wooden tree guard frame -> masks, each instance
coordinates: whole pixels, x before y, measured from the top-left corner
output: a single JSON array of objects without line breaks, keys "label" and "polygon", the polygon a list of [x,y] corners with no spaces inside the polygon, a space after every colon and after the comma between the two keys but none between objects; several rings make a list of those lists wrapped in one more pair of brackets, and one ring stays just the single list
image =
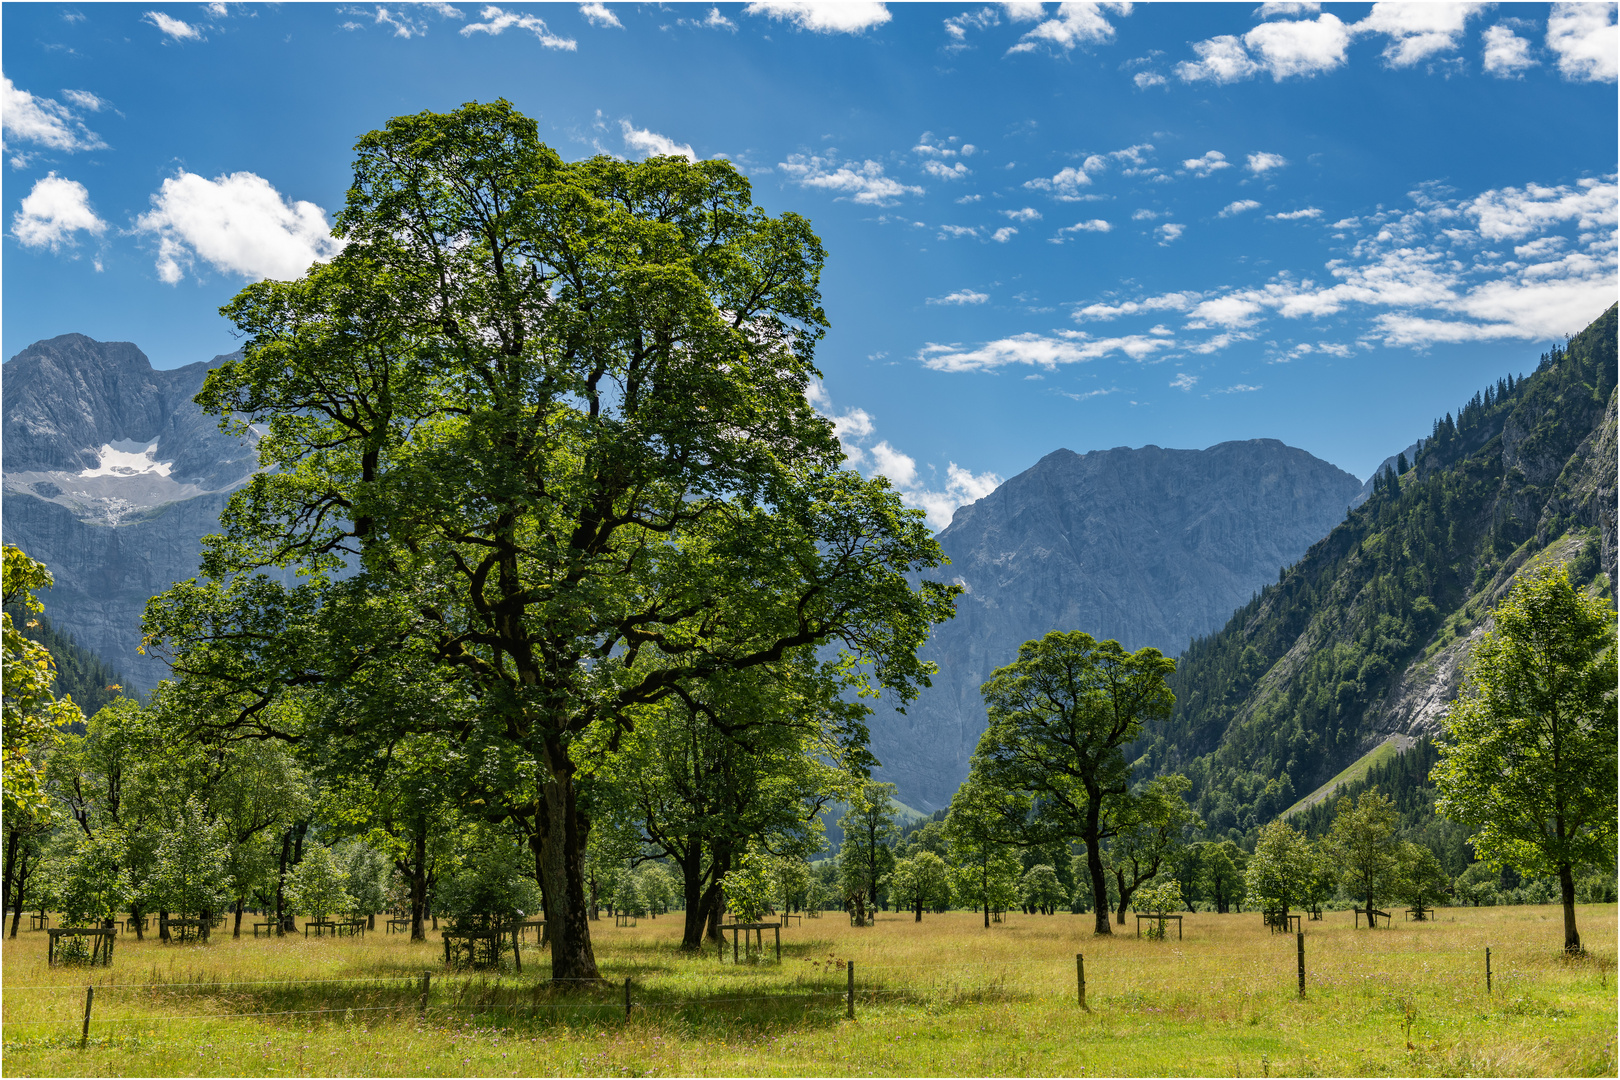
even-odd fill
[{"label": "wooden tree guard frame", "polygon": [[718,956],[723,961],[724,952],[724,934],[729,931],[732,935],[734,963],[738,963],[739,935],[743,935],[742,955],[747,956],[746,933],[753,930],[758,937],[759,953],[763,958],[763,930],[767,928],[773,929],[775,936],[775,946],[776,960],[779,964],[781,960],[780,935],[781,924],[777,922],[722,924],[719,928],[721,935]]},{"label": "wooden tree guard frame", "polygon": [[1136,926],[1138,939],[1142,937],[1142,923],[1144,919],[1162,924],[1166,922],[1173,921],[1177,924],[1179,941],[1183,937],[1182,914],[1150,913],[1148,914],[1136,914]]},{"label": "wooden tree guard frame", "polygon": [[466,957],[465,966],[476,968],[499,967],[508,937],[512,946],[516,970],[521,974],[520,927],[515,923],[509,927],[477,928],[460,930],[446,929],[442,932],[446,966],[462,966],[463,949]]},{"label": "wooden tree guard frame", "polygon": [[101,928],[51,928],[46,930],[49,936],[48,953],[48,966],[55,966],[59,939],[63,937],[93,937],[91,953],[88,963],[92,966],[108,966],[111,962],[114,942],[117,935],[117,928],[103,927]]},{"label": "wooden tree guard frame", "polygon": [[[187,931],[194,931],[193,937],[199,938],[206,943],[209,939],[213,920],[164,918],[160,917],[158,923],[160,937],[167,941],[177,940],[184,942],[188,936]],[[178,930],[178,939],[175,935]]]},{"label": "wooden tree guard frame", "polygon": [[1276,909],[1267,909],[1262,912],[1265,925],[1274,933],[1294,931],[1298,932],[1302,927],[1302,916]]}]

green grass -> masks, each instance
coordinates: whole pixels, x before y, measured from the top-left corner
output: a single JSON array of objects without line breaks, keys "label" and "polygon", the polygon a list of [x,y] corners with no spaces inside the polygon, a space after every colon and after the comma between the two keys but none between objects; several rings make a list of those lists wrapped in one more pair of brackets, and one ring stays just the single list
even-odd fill
[{"label": "green grass", "polygon": [[1392,760],[1402,749],[1400,741],[1403,737],[1399,735],[1390,735],[1386,739],[1323,785],[1288,808],[1281,816],[1287,818],[1329,797],[1339,788],[1363,779],[1372,768]]},{"label": "green grass", "polygon": [[[523,975],[444,972],[437,941],[412,946],[401,937],[219,941],[206,947],[122,941],[112,970],[46,968],[44,934],[24,932],[4,950],[4,1062],[8,1075],[1278,1075],[1615,1075],[1615,907],[1580,908],[1589,956],[1568,962],[1560,954],[1562,921],[1557,907],[1442,909],[1437,921],[1353,931],[1348,912],[1306,925],[1307,995],[1297,996],[1294,938],[1267,932],[1257,914],[1187,915],[1185,940],[1156,943],[1134,938],[1134,923],[1109,939],[1092,936],[1090,916],[1012,916],[986,930],[974,914],[880,916],[876,926],[859,930],[835,915],[786,928],[783,963],[730,963],[678,952],[679,917],[642,920],[636,928],[592,927],[605,985],[563,993],[544,985],[545,959],[529,947]],[[85,983],[98,984],[90,1044],[78,1047]],[[1085,953],[1089,1012],[1076,1004],[1076,952]],[[846,960],[856,963],[856,1019],[845,1018]],[[417,1013],[422,969],[434,971],[431,1006]],[[1484,992],[1483,949],[1494,949],[1495,993]],[[628,976],[636,1008],[623,1015],[623,979]],[[293,1013],[243,1019],[241,1013]]]}]

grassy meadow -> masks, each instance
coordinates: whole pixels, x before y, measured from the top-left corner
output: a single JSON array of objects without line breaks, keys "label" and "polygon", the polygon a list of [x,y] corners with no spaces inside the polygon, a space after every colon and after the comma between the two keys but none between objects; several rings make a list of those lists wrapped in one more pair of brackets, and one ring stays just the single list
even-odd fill
[{"label": "grassy meadow", "polygon": [[[1012,914],[986,931],[975,914],[881,914],[875,926],[858,930],[836,913],[784,929],[782,961],[740,963],[680,954],[678,915],[617,929],[607,918],[592,927],[605,985],[561,993],[542,984],[549,964],[532,943],[525,948],[523,974],[445,971],[437,933],[425,946],[377,931],[361,939],[217,939],[209,946],[167,945],[122,934],[112,969],[47,967],[45,934],[24,930],[3,945],[4,1072],[8,1075],[1066,1075],[1616,1075],[1616,906],[1591,904],[1578,910],[1587,958],[1561,957],[1561,913],[1556,906],[1440,909],[1436,921],[1355,931],[1348,911],[1305,923],[1307,994],[1297,995],[1295,937],[1268,933],[1258,914],[1187,915],[1183,940],[1137,940],[1134,919],[1114,938],[1094,938],[1091,916]],[[97,987],[88,1046],[79,1047],[85,986]],[[1084,952],[1088,1011],[1078,1008],[1075,953]],[[845,1016],[848,960],[855,962],[855,1020]],[[432,971],[429,1008],[420,1013],[422,971]],[[1493,949],[1493,993],[1486,994],[1483,953]],[[634,1006],[625,1017],[623,980],[629,977]]]}]

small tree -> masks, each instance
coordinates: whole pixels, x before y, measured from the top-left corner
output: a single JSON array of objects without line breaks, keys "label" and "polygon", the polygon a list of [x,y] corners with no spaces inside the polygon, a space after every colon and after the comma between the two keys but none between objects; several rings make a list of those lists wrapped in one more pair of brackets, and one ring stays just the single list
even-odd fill
[{"label": "small tree", "polygon": [[917,922],[921,921],[924,907],[948,903],[950,895],[949,873],[945,861],[931,851],[921,850],[897,861],[891,880],[891,890],[898,904],[903,903],[912,908]]},{"label": "small tree", "polygon": [[1243,898],[1244,874],[1247,860],[1241,849],[1231,841],[1224,841],[1217,844],[1207,845],[1201,861],[1202,887],[1214,904],[1218,913],[1228,913],[1233,905]]},{"label": "small tree", "polygon": [[195,795],[188,798],[174,824],[158,843],[154,860],[155,865],[147,890],[156,906],[178,914],[181,918],[197,918],[207,922],[224,909],[231,896],[232,882],[229,873],[231,845],[220,823],[208,815]]},{"label": "small tree", "polygon": [[1248,861],[1245,878],[1247,901],[1270,911],[1279,911],[1285,916],[1308,891],[1313,865],[1311,846],[1308,840],[1282,819],[1275,819],[1262,829],[1253,854]]},{"label": "small tree", "polygon": [[785,910],[790,911],[803,908],[811,877],[810,865],[801,858],[779,858],[776,863],[777,891]]},{"label": "small tree", "polygon": [[990,926],[990,910],[1006,906],[998,901],[1010,892],[1015,896],[1021,868],[1009,842],[1009,822],[1024,820],[1031,801],[1022,793],[994,787],[971,774],[953,797],[943,830],[948,850],[952,890],[958,898],[983,909],[985,927]]},{"label": "small tree", "polygon": [[100,926],[125,907],[132,891],[128,871],[121,866],[123,858],[122,845],[105,832],[92,836],[76,831],[66,835],[67,847],[54,861],[50,892],[68,925],[77,927]]},{"label": "small tree", "polygon": [[1457,900],[1477,907],[1483,905],[1494,906],[1497,901],[1500,873],[1481,861],[1468,866],[1456,879],[1454,885],[1454,895]]},{"label": "small tree", "polygon": [[1135,791],[1113,797],[1104,802],[1104,810],[1113,823],[1113,838],[1109,846],[1107,862],[1117,890],[1117,921],[1123,926],[1127,907],[1135,889],[1158,876],[1161,870],[1175,861],[1185,844],[1185,834],[1190,829],[1201,828],[1203,823],[1185,803],[1185,793],[1191,782],[1179,773],[1156,777]]},{"label": "small tree", "polygon": [[337,845],[333,852],[334,858],[346,877],[345,886],[349,901],[344,910],[353,917],[368,919],[371,928],[375,927],[375,914],[388,906],[388,890],[392,869],[387,857],[361,840],[355,839]]},{"label": "small tree", "polygon": [[637,892],[652,917],[668,911],[678,891],[678,883],[674,876],[661,864],[655,862],[645,865],[638,875]]},{"label": "small tree", "polygon": [[1334,852],[1329,845],[1321,842],[1309,843],[1309,871],[1300,900],[1301,906],[1311,913],[1313,919],[1319,919],[1324,905],[1339,892],[1340,869]]},{"label": "small tree", "polygon": [[1615,615],[1603,600],[1576,592],[1562,566],[1525,574],[1494,612],[1495,626],[1475,648],[1465,672],[1463,692],[1446,714],[1438,761],[1430,776],[1437,792],[1436,812],[1473,829],[1470,841],[1480,859],[1496,868],[1509,863],[1525,875],[1556,874],[1563,902],[1565,951],[1580,952],[1581,943],[1575,920],[1575,873],[1580,866],[1613,866],[1617,821],[1616,754],[1617,738]]},{"label": "small tree", "polygon": [[542,907],[540,890],[533,876],[532,854],[527,847],[520,846],[512,836],[487,827],[472,829],[465,838],[460,860],[448,878],[440,883],[435,900],[436,909],[446,915],[456,929],[498,929],[508,926]]},{"label": "small tree", "polygon": [[353,900],[347,890],[348,874],[330,847],[316,843],[305,846],[302,861],[289,873],[286,891],[293,909],[320,922],[335,912],[346,912],[353,906]]},{"label": "small tree", "polygon": [[[1018,900],[1020,880],[1018,859],[1011,851],[1002,856],[1004,860],[989,879],[987,900],[989,908],[999,913],[1007,911],[1014,907]],[[999,921],[1000,915],[994,916]]]},{"label": "small tree", "polygon": [[725,875],[721,881],[727,907],[738,922],[757,923],[775,901],[777,886],[772,857],[759,852],[749,852],[743,856],[738,867]]},{"label": "small tree", "polygon": [[895,859],[892,846],[898,835],[893,798],[895,785],[868,781],[852,796],[848,812],[838,821],[845,835],[838,856],[840,880],[848,896],[856,898],[858,923],[871,924],[862,904],[869,902],[871,912],[875,914],[879,901],[879,890],[893,868]]},{"label": "small tree", "polygon": [[1069,891],[1063,887],[1054,867],[1048,864],[1037,864],[1029,869],[1020,880],[1020,900],[1025,907],[1046,914],[1053,914],[1066,899]]},{"label": "small tree", "polygon": [[[0,651],[3,655],[3,691],[0,696],[0,789],[3,793],[3,815],[8,819],[17,814],[42,811],[47,800],[40,787],[39,751],[51,744],[57,729],[84,718],[69,696],[57,699],[51,688],[57,674],[53,658],[45,647],[25,637],[7,610],[0,617]],[[52,586],[53,578],[45,566],[15,546],[6,544],[0,556],[0,593],[6,606],[18,605],[30,625],[43,606],[32,593]]]},{"label": "small tree", "polygon": [[1183,901],[1179,880],[1172,878],[1164,878],[1155,881],[1140,890],[1133,899],[1133,907],[1136,912],[1160,916],[1148,930],[1148,938],[1155,940],[1164,940],[1166,922],[1163,915],[1181,909]]},{"label": "small tree", "polygon": [[1395,834],[1398,818],[1390,800],[1373,788],[1364,792],[1352,803],[1348,797],[1340,799],[1336,807],[1335,818],[1327,840],[1333,858],[1339,866],[1344,886],[1349,894],[1362,902],[1370,929],[1373,924],[1372,911],[1395,891],[1400,875],[1400,845]]},{"label": "small tree", "polygon": [[1431,907],[1445,895],[1449,880],[1433,851],[1423,845],[1407,842],[1400,845],[1398,856],[1399,871],[1396,886],[1396,895],[1415,912],[1417,918],[1422,919],[1424,907]]}]

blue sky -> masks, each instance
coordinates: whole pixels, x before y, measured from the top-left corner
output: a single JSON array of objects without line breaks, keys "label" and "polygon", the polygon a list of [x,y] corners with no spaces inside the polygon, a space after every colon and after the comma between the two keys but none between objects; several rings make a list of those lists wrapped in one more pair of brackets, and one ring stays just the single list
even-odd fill
[{"label": "blue sky", "polygon": [[139,344],[160,368],[206,359],[237,345],[216,309],[250,279],[291,276],[337,248],[325,233],[348,184],[354,139],[395,115],[504,96],[536,120],[564,156],[725,155],[750,176],[760,205],[809,217],[831,253],[823,287],[832,329],[821,347],[819,405],[837,421],[854,465],[886,475],[936,522],[1051,451],[1144,445],[1199,448],[1228,439],[1279,437],[1361,476],[1498,375],[1530,370],[1539,351],[1597,316],[1616,296],[1617,35],[1614,4],[1119,4],[231,5],[4,5],[3,351],[8,358],[33,341],[71,331]]}]

